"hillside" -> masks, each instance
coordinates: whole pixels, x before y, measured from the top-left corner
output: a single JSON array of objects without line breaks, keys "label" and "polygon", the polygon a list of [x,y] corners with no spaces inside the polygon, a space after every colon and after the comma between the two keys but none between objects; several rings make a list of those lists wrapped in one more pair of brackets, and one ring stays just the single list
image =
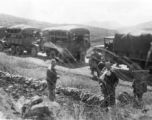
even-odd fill
[{"label": "hillside", "polygon": [[[17,17],[9,15],[4,14],[0,14],[0,26],[9,26],[17,24],[25,24],[30,25],[32,26],[41,28],[41,29],[54,26],[65,25],[63,24],[57,24],[46,22],[42,22],[34,20],[33,20],[22,18]],[[113,35],[114,35],[115,31],[113,30],[103,29],[105,28],[93,27],[89,26],[80,24],[79,25],[77,24],[78,26],[86,28],[90,31],[91,36],[90,37],[91,42],[94,42],[91,44],[95,45],[93,44],[97,45],[95,44],[102,44],[98,42],[102,41],[104,36]]]},{"label": "hillside", "polygon": [[103,42],[103,38],[106,36],[110,36],[115,34],[117,32],[115,30],[111,30],[102,28],[89,26],[80,24],[77,24],[78,26],[83,27],[89,30],[90,32],[90,39],[92,43],[92,45],[96,45],[104,43]]},{"label": "hillside", "polygon": [[146,22],[138,24],[133,26],[128,27],[124,27],[117,30],[119,31],[123,31],[128,32],[138,30],[152,30],[152,21],[148,21],[150,22]]},{"label": "hillside", "polygon": [[57,24],[53,24],[46,22],[41,22],[34,20],[27,19],[13,16],[4,14],[0,14],[0,26],[9,26],[17,24],[26,24],[37,27],[42,28],[54,26],[58,25]]},{"label": "hillside", "polygon": [[116,29],[124,27],[124,26],[119,23],[115,21],[105,21],[101,22],[95,21],[88,21],[90,22],[86,22],[82,24],[87,25],[95,27],[103,28],[107,29],[116,30]]}]

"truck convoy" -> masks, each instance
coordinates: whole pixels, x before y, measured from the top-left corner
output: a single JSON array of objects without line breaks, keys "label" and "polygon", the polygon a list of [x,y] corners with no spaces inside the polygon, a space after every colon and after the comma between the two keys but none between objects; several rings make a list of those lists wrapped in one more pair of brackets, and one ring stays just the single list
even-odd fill
[{"label": "truck convoy", "polygon": [[[11,48],[11,53],[14,54],[20,55],[24,52],[22,51],[27,51],[27,53],[30,53],[33,57],[37,56],[38,51],[39,52],[46,53],[46,55],[50,57],[50,59],[57,57],[64,60],[73,58],[71,59],[77,60],[84,61],[84,57],[86,53],[87,49],[89,49],[90,45],[90,34],[89,30],[75,26],[67,26],[55,27],[47,28],[43,30],[41,30],[38,28],[26,25],[15,25],[13,26],[5,28],[7,29],[2,29],[5,34],[0,40],[0,51],[2,51],[6,48]],[[0,30],[1,32],[1,27]]]}]

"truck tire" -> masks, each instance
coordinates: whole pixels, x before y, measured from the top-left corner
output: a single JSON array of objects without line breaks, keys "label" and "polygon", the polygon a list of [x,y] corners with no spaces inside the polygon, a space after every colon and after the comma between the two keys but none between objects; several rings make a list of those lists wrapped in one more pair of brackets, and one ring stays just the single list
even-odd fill
[{"label": "truck tire", "polygon": [[149,72],[151,75],[152,73],[152,66],[149,66],[145,69],[150,71]]},{"label": "truck tire", "polygon": [[23,51],[20,46],[17,46],[16,49],[16,53],[17,55],[21,55],[23,52]]},{"label": "truck tire", "polygon": [[1,53],[4,49],[3,43],[0,43],[0,51]]},{"label": "truck tire", "polygon": [[55,58],[57,55],[55,50],[51,50],[50,53],[50,59],[55,59]]},{"label": "truck tire", "polygon": [[11,48],[11,53],[14,54],[16,53],[16,49],[15,45],[12,45]]},{"label": "truck tire", "polygon": [[49,58],[50,54],[50,53],[47,49],[46,54]]},{"label": "truck tire", "polygon": [[61,63],[65,61],[65,57],[62,55],[64,54],[58,53],[58,56],[59,60]]},{"label": "truck tire", "polygon": [[36,47],[32,47],[31,51],[31,55],[34,57],[38,56],[37,55],[37,48]]}]

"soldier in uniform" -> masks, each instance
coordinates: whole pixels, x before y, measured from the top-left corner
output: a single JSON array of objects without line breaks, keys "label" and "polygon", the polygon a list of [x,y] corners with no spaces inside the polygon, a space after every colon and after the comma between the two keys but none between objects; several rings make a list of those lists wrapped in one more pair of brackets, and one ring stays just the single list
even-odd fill
[{"label": "soldier in uniform", "polygon": [[100,72],[105,66],[105,61],[106,60],[102,59],[102,55],[99,54],[96,50],[97,49],[95,49],[89,60],[89,62],[91,73],[92,74],[94,75],[94,72],[98,72],[97,73],[98,78],[100,76]]},{"label": "soldier in uniform", "polygon": [[51,65],[48,67],[46,75],[47,77],[46,76],[48,91],[48,98],[51,100],[49,101],[54,101],[55,99],[55,91],[57,79],[59,78],[57,75],[55,67],[56,65],[56,60],[54,59],[51,60]]},{"label": "soldier in uniform", "polygon": [[140,104],[142,102],[142,98],[144,93],[147,92],[147,85],[145,79],[144,81],[144,77],[141,77],[144,75],[141,74],[137,74],[139,75],[135,75],[132,86],[133,88],[133,90],[134,98],[137,99],[138,103]]},{"label": "soldier in uniform", "polygon": [[103,69],[102,73],[104,73],[100,76],[99,81],[99,82],[101,89],[101,90],[104,96],[105,103],[105,107],[107,108],[111,106],[115,105],[115,93],[116,87],[118,84],[119,80],[113,69],[111,67],[112,64],[110,62],[106,62],[105,66],[106,65],[107,66]]}]

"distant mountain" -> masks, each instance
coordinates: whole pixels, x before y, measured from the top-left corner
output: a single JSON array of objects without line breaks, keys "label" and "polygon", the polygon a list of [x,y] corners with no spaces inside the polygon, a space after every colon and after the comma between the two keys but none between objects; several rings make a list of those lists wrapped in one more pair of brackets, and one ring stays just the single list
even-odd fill
[{"label": "distant mountain", "polygon": [[[18,24],[24,24],[29,25],[43,29],[48,27],[59,26],[64,26],[65,24],[56,24],[51,23],[47,22],[42,22],[34,20],[22,18],[9,15],[4,14],[0,14],[0,26],[6,26],[6,27]],[[79,24],[75,24],[75,25],[88,29],[90,32],[90,38],[92,45],[94,45],[101,44],[103,40],[104,37],[106,36],[110,36],[115,34],[115,31],[113,30],[106,29],[98,27],[94,27],[86,25]],[[66,24],[67,25],[68,25],[70,24]]]},{"label": "distant mountain", "polygon": [[152,30],[152,21],[148,21],[150,22],[146,22],[138,24],[133,26],[127,27],[123,27],[117,30],[119,31],[123,31],[127,32],[139,30]]},{"label": "distant mountain", "polygon": [[30,25],[35,27],[44,28],[49,27],[56,26],[59,24],[54,24],[47,22],[42,22],[34,20],[27,19],[13,16],[12,15],[0,14],[0,26],[10,26],[18,24],[25,24]]},{"label": "distant mountain", "polygon": [[[87,26],[89,25],[75,24],[78,26],[88,29],[90,32],[90,39],[92,42],[96,42],[94,44],[98,45],[98,43],[100,44],[103,43],[103,40],[105,36],[110,36],[115,35],[116,31],[115,30],[111,30],[97,27]],[[100,43],[99,42],[100,41]]]},{"label": "distant mountain", "polygon": [[102,22],[94,21],[90,21],[88,22],[82,23],[82,24],[95,27],[104,28],[113,30],[117,30],[119,28],[125,27],[124,26],[115,21],[106,21]]}]

